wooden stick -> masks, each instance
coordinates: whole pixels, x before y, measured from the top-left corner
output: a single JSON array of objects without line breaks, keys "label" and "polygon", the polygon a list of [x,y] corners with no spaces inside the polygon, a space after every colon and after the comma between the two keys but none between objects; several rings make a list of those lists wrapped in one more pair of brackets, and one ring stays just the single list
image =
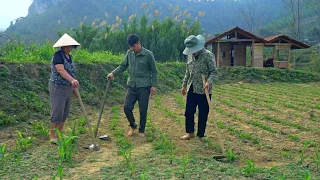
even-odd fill
[{"label": "wooden stick", "polygon": [[[220,147],[222,151],[223,155],[225,155],[225,148],[223,143],[221,137],[220,129],[218,127],[217,122],[218,121],[214,120],[214,124],[217,132],[218,140],[218,141],[220,145]],[[213,118],[213,112],[211,106],[211,101],[209,95],[208,90],[209,89],[205,88],[205,92],[207,100],[209,107],[210,117]],[[203,85],[207,84],[206,83],[206,80],[204,75],[202,75]]]}]

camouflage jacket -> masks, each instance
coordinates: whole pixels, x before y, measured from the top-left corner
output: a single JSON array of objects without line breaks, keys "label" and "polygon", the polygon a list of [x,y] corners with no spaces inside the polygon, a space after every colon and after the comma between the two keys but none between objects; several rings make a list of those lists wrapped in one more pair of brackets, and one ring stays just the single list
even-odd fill
[{"label": "camouflage jacket", "polygon": [[187,89],[188,92],[189,90],[191,85],[193,85],[193,92],[197,94],[205,94],[203,86],[202,75],[205,75],[206,79],[210,86],[209,87],[209,93],[211,94],[212,90],[212,86],[214,82],[218,77],[218,73],[217,71],[215,57],[213,53],[206,49],[202,49],[204,50],[201,50],[197,58],[196,59],[193,55],[189,55],[187,59],[187,63],[186,72],[183,81],[182,87]]}]

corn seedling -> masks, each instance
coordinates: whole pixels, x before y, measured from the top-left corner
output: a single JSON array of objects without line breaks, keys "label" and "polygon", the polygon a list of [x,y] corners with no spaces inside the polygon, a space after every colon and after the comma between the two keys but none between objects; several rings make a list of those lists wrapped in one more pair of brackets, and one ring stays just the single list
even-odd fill
[{"label": "corn seedling", "polygon": [[132,162],[132,151],[131,149],[127,150],[122,148],[121,150],[120,148],[120,152],[123,157],[125,160],[126,165],[127,167],[130,171],[131,176],[132,176],[134,172],[134,168],[135,168]]},{"label": "corn seedling", "polygon": [[6,157],[7,159],[6,148],[7,144],[6,143],[2,145],[0,145],[0,169],[5,169]]},{"label": "corn seedling", "polygon": [[[77,136],[76,131],[77,122],[75,121],[69,134],[70,137],[76,137]],[[76,138],[72,139],[72,144],[75,144],[76,142]]]},{"label": "corn seedling", "polygon": [[156,127],[152,124],[151,123],[151,117],[150,112],[148,112],[147,121],[147,125],[146,123],[147,128],[146,131],[146,135],[148,142],[151,142],[155,140],[156,138],[154,133],[156,132]]},{"label": "corn seedling", "polygon": [[309,170],[306,170],[304,173],[304,179],[307,180],[311,180],[311,174]]},{"label": "corn seedling", "polygon": [[[263,129],[273,133],[280,133],[279,131],[270,127],[265,124],[264,124],[259,121],[249,120],[245,120],[238,116],[237,115],[226,112],[221,113],[227,116],[240,121],[241,122],[245,123],[262,128]],[[254,113],[252,109],[249,109],[243,106],[240,106],[239,109],[245,112],[250,115]],[[295,135],[289,134],[288,137],[292,140],[297,142],[299,141],[299,137]],[[225,99],[224,101],[226,101]]]},{"label": "corn seedling", "polygon": [[287,159],[291,159],[292,157],[292,152],[288,151],[281,151],[280,153],[283,157]]},{"label": "corn seedling", "polygon": [[[284,121],[277,117],[271,115],[265,114],[261,114],[261,113],[257,111],[253,111],[253,109],[249,109],[248,107],[242,106],[237,106],[238,109],[246,113],[250,112],[249,115],[252,115],[261,119],[269,120],[280,124],[290,126],[298,129],[305,130],[307,129],[305,128],[298,123],[296,123],[288,121]],[[229,106],[231,107],[235,107],[232,102],[225,99],[219,99],[218,97],[218,100],[224,104]],[[239,120],[239,117],[235,115],[226,114],[226,112],[222,111],[221,113],[229,116],[230,117],[234,118],[238,120]],[[266,130],[270,129],[271,128],[267,128]],[[295,140],[296,140],[296,138],[292,139]]]},{"label": "corn seedling", "polygon": [[286,175],[282,173],[278,167],[277,166],[273,166],[271,169],[272,171],[278,175],[279,175],[278,178],[280,180],[285,180],[286,179]]},{"label": "corn seedling", "polygon": [[254,162],[253,162],[250,160],[246,160],[247,164],[243,169],[243,172],[245,176],[249,177],[253,177],[255,170],[255,166]]},{"label": "corn seedling", "polygon": [[119,126],[115,126],[114,135],[116,136],[116,140],[118,147],[118,148],[123,149],[130,149],[132,146],[132,144],[127,140],[123,131]]},{"label": "corn seedling", "polygon": [[229,148],[227,154],[227,158],[229,162],[229,163],[234,162],[237,158],[238,160],[238,156],[234,154],[231,148]]},{"label": "corn seedling", "polygon": [[44,123],[42,122],[34,121],[32,124],[34,130],[37,136],[41,137],[45,139],[49,136],[49,129],[45,127]]},{"label": "corn seedling", "polygon": [[304,146],[305,145],[309,147],[316,147],[317,145],[317,143],[313,140],[306,141],[308,140],[302,142]]},{"label": "corn seedling", "polygon": [[307,145],[304,145],[303,149],[301,150],[300,159],[298,162],[298,164],[303,164],[303,162],[311,155],[305,155],[305,153],[308,147]]},{"label": "corn seedling", "polygon": [[71,163],[73,153],[75,148],[73,144],[72,145],[73,140],[77,138],[77,136],[65,137],[64,138],[59,130],[56,130],[56,132],[58,136],[58,152],[60,159],[60,163],[62,163],[66,161],[70,163]]},{"label": "corn seedling", "polygon": [[145,166],[142,172],[139,176],[139,180],[144,180],[148,179],[146,173],[146,168]]},{"label": "corn seedling", "polygon": [[[219,151],[221,149],[219,143],[217,143],[213,141],[209,138],[208,137],[204,137],[203,139],[203,143],[205,143],[208,148],[211,148],[217,150],[215,151]],[[213,121],[212,123],[214,123]]]},{"label": "corn seedling", "polygon": [[[223,129],[227,129],[229,133],[229,134],[238,136],[241,139],[247,140],[253,142],[255,144],[263,143],[260,141],[262,140],[256,137],[253,137],[251,134],[245,133],[242,131],[230,126],[227,127],[223,122],[218,122],[218,124],[217,124],[219,128]],[[218,112],[222,112],[224,111],[220,108],[216,106],[217,107],[215,107]]]},{"label": "corn seedling", "polygon": [[[245,112],[250,115],[253,115],[262,119],[270,120],[274,122],[279,123],[283,125],[286,125],[294,127],[298,129],[306,129],[300,125],[301,124],[285,121],[280,120],[278,117],[275,117],[270,115],[264,114],[259,113],[261,112],[252,111],[254,110],[244,106],[237,106],[238,109],[244,112]],[[226,105],[231,106],[229,107],[233,107],[237,108],[233,105],[232,101],[229,101],[225,99],[219,99],[218,97],[218,100]]]},{"label": "corn seedling", "polygon": [[182,178],[183,178],[187,177],[184,175],[186,175],[187,167],[189,160],[189,159],[188,155],[186,155],[180,164],[181,166],[182,174]]},{"label": "corn seedling", "polygon": [[169,153],[169,157],[171,166],[172,165],[174,160],[175,160],[175,154],[177,150],[177,149],[174,148],[172,140],[168,143]]},{"label": "corn seedling", "polygon": [[297,135],[289,134],[288,137],[294,141],[299,142],[299,137]]},{"label": "corn seedling", "polygon": [[86,122],[85,117],[84,119],[83,117],[79,119],[78,122],[78,129],[77,129],[79,134],[85,134],[87,132],[86,127]]},{"label": "corn seedling", "polygon": [[148,142],[151,142],[155,140],[155,134],[154,136],[155,128],[152,124],[151,127],[150,125],[146,131],[146,135]]},{"label": "corn seedling", "polygon": [[118,127],[117,125],[119,121],[119,106],[116,106],[112,107],[112,118],[111,125],[111,129],[114,130]]},{"label": "corn seedling", "polygon": [[58,167],[58,175],[60,180],[62,180],[63,174],[63,167],[61,163],[60,163]]},{"label": "corn seedling", "polygon": [[312,120],[310,121],[319,122],[319,120],[317,119],[318,118],[314,116],[314,117],[309,118]]},{"label": "corn seedling", "polygon": [[166,137],[164,133],[160,132],[160,134],[161,140],[157,141],[155,144],[155,149],[160,151],[161,153],[165,154],[168,150],[169,141],[167,137]]},{"label": "corn seedling", "polygon": [[320,160],[319,149],[319,145],[316,149],[315,155],[313,159],[313,160],[316,165],[317,171],[319,170]]},{"label": "corn seedling", "polygon": [[16,161],[16,163],[20,164],[21,156],[21,152],[26,151],[28,147],[32,145],[33,139],[31,137],[25,138],[23,136],[21,132],[20,131],[16,132],[18,133],[18,139],[16,141],[16,149],[14,154]]},{"label": "corn seedling", "polygon": [[134,171],[135,169],[135,167],[132,162],[131,164],[130,162],[129,167],[129,168],[131,176],[133,176]]},{"label": "corn seedling", "polygon": [[20,152],[25,151],[26,151],[28,147],[32,145],[33,140],[34,139],[30,137],[24,138],[21,132],[20,131],[16,132],[18,133],[18,139],[16,141],[16,150]]},{"label": "corn seedling", "polygon": [[17,164],[20,164],[21,156],[21,149],[20,151],[17,145],[16,147],[16,151],[14,152],[14,156]]},{"label": "corn seedling", "polygon": [[287,178],[285,174],[283,174],[279,176],[279,180],[286,180]]},{"label": "corn seedling", "polygon": [[118,125],[119,119],[120,121],[120,116],[119,112],[120,108],[119,106],[115,106],[113,107],[112,108],[112,118],[111,122],[110,127],[111,128],[113,132],[116,137],[116,139],[117,145],[119,149],[118,154],[121,155],[121,150],[130,149],[132,146],[132,144],[127,140],[125,135],[123,131]]},{"label": "corn seedling", "polygon": [[132,158],[131,160],[132,156],[132,151],[131,150],[121,149],[120,148],[120,153],[125,160],[126,165],[129,167],[129,163],[130,165]]}]

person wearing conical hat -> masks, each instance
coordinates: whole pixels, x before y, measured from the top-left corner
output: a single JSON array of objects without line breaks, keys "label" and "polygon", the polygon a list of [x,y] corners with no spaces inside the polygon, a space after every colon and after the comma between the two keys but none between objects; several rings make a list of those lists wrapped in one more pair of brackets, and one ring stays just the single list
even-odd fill
[{"label": "person wearing conical hat", "polygon": [[71,99],[74,93],[75,88],[79,88],[79,82],[75,78],[75,68],[72,57],[70,53],[72,50],[80,45],[79,43],[67,34],[65,34],[52,46],[59,49],[53,56],[51,64],[51,74],[49,82],[49,89],[51,109],[50,124],[50,143],[57,143],[57,136],[54,129],[57,129],[61,132],[63,128],[65,120],[66,120],[69,114]]},{"label": "person wearing conical hat", "polygon": [[[206,97],[204,89],[208,89],[211,99],[212,86],[214,82],[218,76],[214,54],[208,50],[204,48],[205,42],[205,38],[201,35],[196,36],[192,35],[185,39],[184,43],[186,47],[183,54],[187,55],[187,63],[186,72],[183,80],[181,92],[183,96],[187,94],[185,114],[185,122],[186,134],[179,139],[185,140],[189,140],[195,137],[194,132],[194,116],[197,106],[199,111],[198,116],[198,121],[197,138],[201,141],[205,134],[206,125],[208,117],[209,110],[209,106]],[[203,85],[202,75],[204,75],[207,81]]]}]

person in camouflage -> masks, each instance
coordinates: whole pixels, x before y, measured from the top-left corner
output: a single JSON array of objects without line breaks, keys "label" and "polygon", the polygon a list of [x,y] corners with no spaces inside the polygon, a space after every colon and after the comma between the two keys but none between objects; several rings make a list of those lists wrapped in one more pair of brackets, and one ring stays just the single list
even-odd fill
[{"label": "person in camouflage", "polygon": [[[198,125],[197,138],[201,141],[204,136],[209,112],[209,106],[206,97],[204,89],[206,88],[208,89],[210,98],[211,98],[212,86],[218,76],[216,65],[215,57],[213,53],[208,50],[204,48],[205,42],[205,38],[201,35],[196,36],[192,35],[185,39],[184,43],[186,47],[183,54],[187,55],[187,63],[186,72],[183,80],[181,92],[183,96],[187,94],[186,106],[185,113],[185,121],[186,135],[180,137],[180,139],[185,140],[189,140],[195,137],[194,132],[194,116],[197,106],[199,111],[198,118]],[[207,80],[205,84],[203,84],[202,75],[204,75]]]}]

